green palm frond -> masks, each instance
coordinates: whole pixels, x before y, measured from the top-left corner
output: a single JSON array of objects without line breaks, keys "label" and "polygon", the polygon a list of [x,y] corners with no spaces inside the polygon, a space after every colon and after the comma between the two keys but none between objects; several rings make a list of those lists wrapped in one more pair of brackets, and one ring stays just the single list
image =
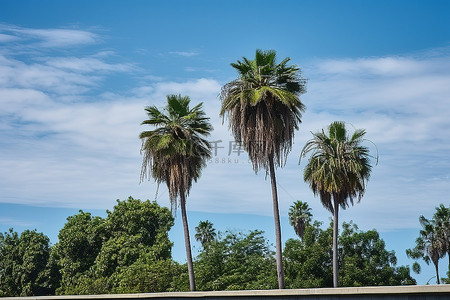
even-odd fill
[{"label": "green palm frond", "polygon": [[152,125],[156,127],[154,130],[141,132],[139,136],[142,141],[141,152],[143,156],[143,162],[141,170],[141,181],[150,175],[159,183],[165,182],[168,186],[170,199],[173,207],[177,207],[177,197],[182,194],[187,195],[192,185],[192,181],[197,181],[201,174],[201,170],[206,164],[206,160],[211,158],[211,146],[205,138],[210,134],[212,127],[203,110],[202,102],[191,109],[189,108],[190,98],[186,96],[176,95],[167,95],[167,105],[161,110],[153,106],[145,108],[149,118],[141,123],[145,125]]},{"label": "green palm frond", "polygon": [[312,190],[315,195],[319,195],[323,206],[332,212],[334,211],[333,199],[343,208],[353,205],[355,200],[359,202],[365,191],[366,187],[366,183],[369,179],[372,167],[371,165],[369,149],[361,144],[364,140],[365,130],[360,129],[355,131],[351,136],[348,135],[344,122],[333,122],[328,128],[326,132],[323,130],[313,134],[313,138],[306,143],[301,153],[300,158],[305,157],[307,153],[312,152],[304,171],[304,180],[309,183]]},{"label": "green palm frond", "polygon": [[296,233],[300,238],[303,238],[304,231],[306,226],[310,224],[312,220],[312,216],[311,209],[307,203],[300,201],[295,201],[290,208],[288,213],[290,226],[293,226]]},{"label": "green palm frond", "polygon": [[256,50],[255,57],[252,61],[244,57],[231,65],[238,73],[239,77],[235,80],[228,83],[221,90],[220,98],[222,103],[220,114],[223,118],[228,117],[230,127],[236,140],[242,142],[252,162],[255,172],[262,168],[267,171],[269,157],[273,157],[276,166],[282,166],[285,162],[292,145],[294,132],[298,127],[305,108],[299,97],[305,90],[306,82],[299,74],[299,69],[296,65],[291,66],[287,65],[290,60],[288,57],[277,64],[276,60],[276,52],[272,50],[265,51]]}]

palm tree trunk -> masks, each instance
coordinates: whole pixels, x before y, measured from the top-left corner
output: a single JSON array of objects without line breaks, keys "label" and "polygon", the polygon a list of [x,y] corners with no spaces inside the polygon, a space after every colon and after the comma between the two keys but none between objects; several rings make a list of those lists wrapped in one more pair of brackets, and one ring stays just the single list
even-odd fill
[{"label": "palm tree trunk", "polygon": [[333,284],[334,288],[338,288],[338,217],[339,205],[337,200],[334,196],[334,210],[333,231]]},{"label": "palm tree trunk", "polygon": [[189,279],[190,290],[195,292],[195,280],[193,266],[192,256],[191,251],[188,223],[186,211],[186,203],[185,196],[182,192],[180,196],[181,204],[182,219],[184,232],[187,263]]},{"label": "palm tree trunk", "polygon": [[438,267],[438,260],[437,262],[433,262],[435,266],[436,276],[437,280],[437,284],[440,284],[440,281]]},{"label": "palm tree trunk", "polygon": [[282,255],[281,231],[278,202],[277,188],[276,181],[273,157],[272,153],[269,157],[269,163],[271,182],[272,187],[273,209],[274,219],[275,223],[276,245],[276,255],[277,269],[278,285],[279,289],[284,289],[284,275]]},{"label": "palm tree trunk", "polygon": [[450,278],[450,249],[447,253],[449,261],[448,268],[448,276],[446,277]]}]

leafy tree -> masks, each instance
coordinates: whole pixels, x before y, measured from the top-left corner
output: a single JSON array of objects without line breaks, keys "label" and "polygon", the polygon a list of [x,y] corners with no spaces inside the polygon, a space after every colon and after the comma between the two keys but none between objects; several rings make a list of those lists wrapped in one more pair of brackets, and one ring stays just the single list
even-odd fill
[{"label": "leafy tree", "polygon": [[[404,266],[395,267],[397,261],[394,251],[385,250],[385,244],[376,230],[360,231],[354,223],[344,223],[342,233],[339,237],[339,269],[342,286],[360,286],[403,285],[416,284],[415,280],[410,275],[409,268]],[[332,265],[332,249],[331,244],[333,233],[333,223],[325,231],[320,228],[321,223],[315,221],[313,224],[306,226],[304,236],[301,240],[291,239],[286,242],[284,256],[286,260],[286,270],[287,280],[290,288],[310,288],[329,287],[333,286]]]},{"label": "leafy tree", "polygon": [[385,243],[380,237],[379,233],[375,230],[370,230],[365,232],[359,231],[357,225],[352,223],[344,223],[342,233],[339,238],[341,263],[340,270],[341,286],[380,286],[407,285],[416,284],[415,280],[410,276],[408,267],[401,266],[396,269],[397,259],[394,251],[387,251],[385,248]]},{"label": "leafy tree", "polygon": [[[436,278],[437,284],[440,284],[439,269],[439,260],[446,255],[446,247],[445,243],[442,239],[434,221],[435,220],[429,220],[422,215],[418,218],[422,228],[419,233],[419,236],[416,240],[416,246],[412,249],[407,249],[406,252],[407,256],[414,259],[423,259],[427,265],[431,262],[435,265]],[[418,274],[421,270],[420,265],[415,264],[414,269]]]},{"label": "leafy tree", "polygon": [[333,233],[331,227],[325,230],[320,229],[321,223],[315,221],[306,225],[302,239],[290,239],[286,241],[284,253],[287,283],[289,288],[313,288],[328,287],[332,286],[332,248],[331,246]]},{"label": "leafy tree", "polygon": [[104,227],[105,220],[102,218],[80,210],[78,214],[68,217],[65,225],[60,231],[58,235],[58,243],[52,249],[52,262],[59,267],[59,271],[61,275],[60,288],[56,291],[61,294],[65,294],[67,289],[75,285],[79,277],[87,272],[94,263],[101,249],[103,243],[106,238],[106,233]]},{"label": "leafy tree", "polygon": [[[168,208],[160,207],[156,202],[143,201],[131,197],[124,201],[118,200],[112,211],[107,211],[108,216],[104,219],[82,212],[69,218],[64,227],[60,232],[60,241],[55,249],[55,258],[60,266],[63,277],[60,288],[56,291],[60,294],[94,294],[117,293],[146,292],[159,292],[166,291],[171,287],[172,277],[178,274],[178,264],[171,260],[171,250],[172,244],[169,239],[168,232],[174,223],[174,219]],[[71,274],[71,278],[65,278],[66,274]],[[81,235],[76,231],[84,229]],[[82,261],[85,256],[87,261]]]},{"label": "leafy tree", "polygon": [[204,248],[216,238],[216,233],[212,223],[207,220],[205,221],[200,221],[198,226],[196,227],[195,228],[196,232],[195,237],[197,241],[201,242],[203,248]]},{"label": "leafy tree", "polygon": [[203,138],[210,134],[212,127],[202,108],[202,103],[192,108],[189,107],[190,97],[170,94],[167,98],[167,105],[162,111],[153,105],[146,108],[148,119],[142,122],[142,125],[152,125],[158,127],[151,131],[143,131],[139,136],[142,141],[143,162],[141,172],[141,180],[145,178],[148,172],[158,183],[166,182],[172,207],[176,208],[179,204],[181,208],[185,240],[185,244],[190,285],[191,292],[195,290],[195,283],[186,208],[186,197],[189,193],[192,183],[200,177],[202,168],[206,166],[206,162],[211,156],[211,147],[208,141]]},{"label": "leafy tree", "polygon": [[45,271],[47,267],[50,253],[49,244],[49,238],[42,233],[34,231],[26,230],[19,234],[11,229],[0,236],[0,296],[3,297],[7,296],[11,297],[26,296],[47,295],[53,292],[52,288],[49,284],[49,279],[46,275]]},{"label": "leafy tree", "polygon": [[312,152],[304,171],[304,181],[308,182],[315,195],[319,195],[322,205],[333,214],[334,221],[333,236],[333,286],[338,287],[338,217],[339,207],[345,208],[354,203],[355,198],[360,201],[366,189],[366,183],[370,176],[371,169],[369,149],[361,144],[364,142],[365,130],[361,129],[356,130],[351,136],[347,134],[344,122],[333,122],[328,128],[327,134],[324,130],[313,134],[313,138],[307,142],[302,151],[300,157],[304,157],[307,153]]},{"label": "leafy tree", "polygon": [[196,266],[196,274],[200,290],[238,290],[271,289],[276,288],[277,284],[277,279],[275,271],[275,261],[262,231],[255,230],[247,234],[226,232],[226,236],[213,241],[197,257]]},{"label": "leafy tree", "polygon": [[289,212],[288,213],[290,225],[293,226],[294,229],[297,235],[301,238],[303,237],[304,230],[307,225],[311,222],[312,218],[311,209],[306,202],[298,201],[296,201],[290,208]]},{"label": "leafy tree", "polygon": [[305,80],[301,78],[299,68],[294,65],[288,65],[290,58],[286,58],[279,63],[276,62],[276,52],[272,50],[266,51],[256,50],[255,59],[251,60],[244,58],[230,65],[238,71],[238,78],[226,84],[222,89],[220,96],[222,104],[220,115],[228,117],[230,127],[236,141],[242,143],[252,162],[254,171],[264,169],[271,179],[276,239],[276,252],[278,283],[279,288],[284,288],[284,277],[282,259],[281,230],[280,226],[275,168],[283,166],[291,149],[294,133],[301,121],[301,115],[305,108],[298,96],[305,92]]}]

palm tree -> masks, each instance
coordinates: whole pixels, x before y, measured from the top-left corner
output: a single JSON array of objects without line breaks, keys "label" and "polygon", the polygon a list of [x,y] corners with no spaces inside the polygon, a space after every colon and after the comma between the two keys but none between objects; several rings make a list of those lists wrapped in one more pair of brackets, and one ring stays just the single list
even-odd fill
[{"label": "palm tree", "polygon": [[311,222],[312,218],[311,209],[308,205],[308,203],[300,201],[296,201],[290,208],[289,213],[288,211],[290,225],[293,227],[297,235],[301,238],[303,238],[304,230],[307,225]]},{"label": "palm tree", "polygon": [[255,59],[251,60],[244,57],[242,62],[230,63],[238,72],[238,78],[228,83],[222,87],[220,98],[222,103],[220,115],[229,119],[229,126],[232,131],[236,142],[242,143],[244,148],[247,152],[252,163],[255,173],[262,169],[269,173],[271,180],[276,239],[276,252],[278,283],[279,289],[284,288],[284,276],[282,260],[281,232],[279,214],[275,167],[283,166],[291,149],[294,132],[298,127],[305,107],[298,96],[305,92],[305,80],[301,78],[300,69],[294,65],[288,65],[290,58],[286,58],[279,63],[276,62],[276,52],[272,50],[266,51],[256,50]]},{"label": "palm tree", "polygon": [[441,203],[440,206],[436,207],[436,211],[433,217],[433,221],[436,227],[437,232],[439,239],[441,239],[449,260],[449,273],[450,271],[450,207],[446,207]]},{"label": "palm tree", "polygon": [[[419,221],[423,229],[420,232],[420,236],[416,240],[416,246],[412,249],[407,249],[406,252],[407,256],[414,259],[423,259],[427,265],[431,262],[434,264],[436,273],[437,284],[440,284],[439,270],[438,266],[439,260],[445,255],[446,251],[445,244],[439,236],[439,233],[432,219],[431,221],[420,215]],[[420,272],[420,267],[416,266],[416,272]]]},{"label": "palm tree", "polygon": [[216,235],[215,229],[213,228],[213,224],[207,220],[205,221],[200,221],[198,226],[194,228],[196,229],[195,239],[200,242],[201,242],[203,248],[205,249],[209,243],[213,241],[215,239]]},{"label": "palm tree", "polygon": [[313,138],[306,143],[301,153],[300,159],[308,153],[313,151],[304,171],[304,181],[308,182],[315,195],[319,195],[322,205],[333,214],[333,283],[334,287],[338,287],[338,257],[337,246],[338,240],[338,217],[339,207],[346,208],[354,203],[354,200],[360,201],[366,189],[366,184],[369,178],[371,170],[369,149],[361,144],[364,142],[365,130],[361,129],[355,130],[351,136],[347,134],[344,122],[333,122],[328,128],[327,134],[323,129],[321,132],[313,133]]},{"label": "palm tree", "polygon": [[211,147],[209,143],[204,137],[209,135],[212,127],[203,110],[201,103],[189,109],[190,97],[178,95],[167,95],[167,105],[161,110],[154,106],[145,107],[148,117],[141,125],[154,125],[156,129],[149,131],[143,131],[139,136],[142,141],[141,153],[143,153],[143,162],[141,170],[141,181],[149,175],[155,179],[158,184],[165,182],[168,188],[172,211],[180,205],[181,209],[190,286],[191,291],[195,291],[195,284],[186,208],[186,197],[189,193],[193,181],[197,181],[201,174],[202,168],[206,166],[206,160],[211,157]]}]

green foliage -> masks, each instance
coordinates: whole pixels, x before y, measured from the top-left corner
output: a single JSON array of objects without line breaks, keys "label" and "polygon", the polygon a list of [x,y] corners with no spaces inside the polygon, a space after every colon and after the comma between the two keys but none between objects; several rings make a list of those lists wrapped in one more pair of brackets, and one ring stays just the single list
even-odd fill
[{"label": "green foliage", "polygon": [[409,275],[409,268],[403,266],[396,268],[397,259],[394,251],[387,251],[385,248],[385,242],[380,238],[379,233],[375,230],[370,230],[365,232],[359,231],[357,226],[352,223],[344,223],[342,233],[339,238],[340,248],[340,262],[341,266],[339,274],[342,286],[386,286],[416,284],[415,280]]},{"label": "green foliage", "polygon": [[201,242],[203,248],[204,248],[215,239],[217,235],[214,228],[213,229],[213,224],[207,220],[205,221],[200,221],[198,226],[194,228],[196,229],[195,239],[200,242]]},{"label": "green foliage", "polygon": [[239,290],[262,289],[272,289],[277,287],[277,280],[275,260],[263,235],[262,231],[255,230],[247,234],[227,232],[224,238],[220,238],[210,243],[198,256],[196,262],[196,277],[199,289],[204,290]]},{"label": "green foliage", "polygon": [[53,292],[50,278],[48,277],[47,266],[49,259],[50,252],[49,247],[49,238],[42,233],[34,231],[26,230],[19,234],[11,229],[0,236],[0,297],[6,296],[15,297],[20,296],[47,295]]},{"label": "green foliage", "polygon": [[[344,223],[342,232],[339,238],[339,274],[341,286],[362,286],[401,285],[416,284],[415,280],[410,275],[409,268],[404,266],[395,267],[397,261],[394,251],[386,251],[384,242],[376,230],[372,230],[364,232],[358,230],[357,226],[352,223]],[[332,274],[332,224],[325,230],[320,229],[320,224],[316,221],[312,225],[306,226],[303,240],[291,239],[287,241],[284,252],[287,283],[290,288],[308,288],[333,287]]]},{"label": "green foliage", "polygon": [[59,271],[61,275],[61,279],[59,293],[63,293],[66,288],[75,284],[79,276],[86,273],[94,263],[97,256],[100,251],[103,242],[106,238],[106,234],[104,226],[105,220],[99,217],[94,217],[89,213],[81,211],[78,214],[68,217],[65,225],[60,231],[58,235],[59,241],[52,249],[51,262],[59,267]]},{"label": "green foliage", "polygon": [[284,251],[286,279],[288,288],[311,288],[328,287],[332,286],[332,228],[323,231],[320,227],[321,223],[316,221],[312,224],[305,226],[304,234],[302,239],[290,239],[286,242]]},{"label": "green foliage", "polygon": [[57,292],[61,294],[91,294],[110,293],[149,292],[166,291],[170,286],[173,275],[177,269],[176,264],[171,259],[171,250],[172,244],[168,237],[168,233],[174,222],[173,216],[167,208],[160,207],[156,202],[142,201],[131,198],[124,201],[118,201],[112,212],[108,210],[108,216],[104,219],[82,212],[69,218],[59,235],[60,241],[54,248],[56,260],[62,274],[61,285]]}]

